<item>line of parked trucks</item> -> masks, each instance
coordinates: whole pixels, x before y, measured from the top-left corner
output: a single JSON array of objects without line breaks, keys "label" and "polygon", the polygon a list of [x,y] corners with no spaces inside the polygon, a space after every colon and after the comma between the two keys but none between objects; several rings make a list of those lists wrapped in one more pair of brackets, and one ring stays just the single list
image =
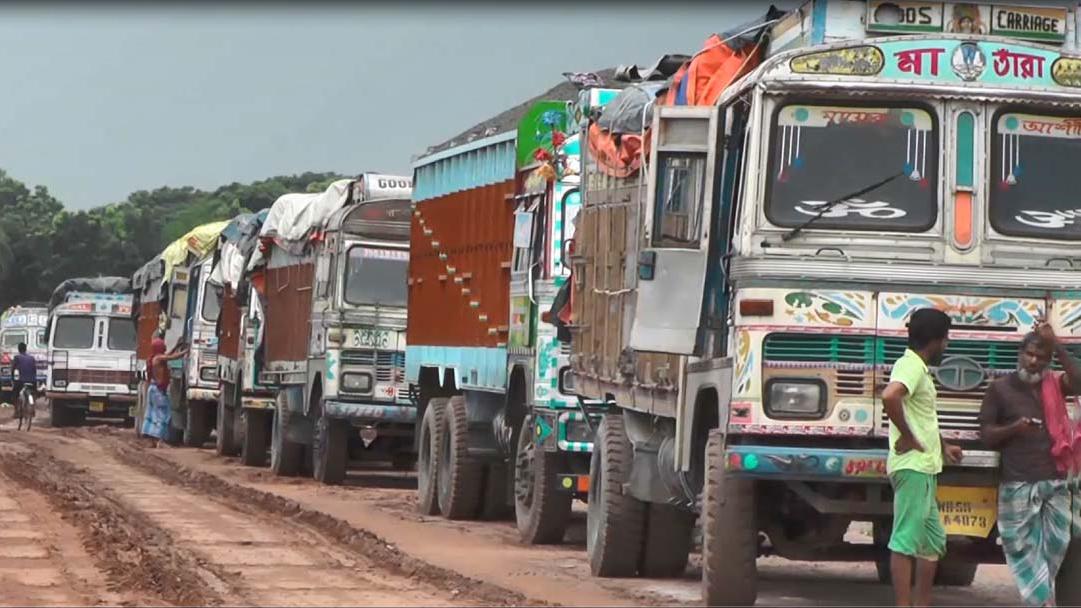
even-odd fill
[{"label": "line of parked trucks", "polygon": [[[914,24],[889,1],[816,0],[710,40],[695,57],[667,56],[636,82],[611,85],[588,73],[430,150],[414,161],[412,177],[371,173],[333,183],[324,192],[285,194],[269,209],[193,229],[127,279],[75,280],[59,287],[48,307],[25,305],[3,315],[0,341],[47,349],[47,393],[55,424],[73,424],[86,415],[142,416],[151,339],[162,331],[169,349],[186,344],[188,356],[175,362],[171,392],[173,441],[196,447],[215,439],[218,452],[284,475],[308,474],[325,483],[340,483],[353,463],[374,459],[417,472],[420,510],[456,519],[515,517],[524,543],[560,543],[575,499],[587,502],[587,551],[595,576],[680,576],[701,530],[704,599],[711,605],[753,603],[757,593],[756,558],[773,554],[794,559],[872,561],[887,581],[890,490],[885,473],[887,424],[878,392],[903,349],[907,315],[919,307],[936,306],[955,320],[950,348],[935,375],[942,433],[965,448],[963,463],[944,470],[938,491],[951,548],[937,575],[941,584],[971,585],[979,562],[1001,562],[995,528],[998,455],[979,444],[977,414],[988,381],[1015,368],[1016,345],[1037,319],[1047,318],[1074,353],[1081,353],[1081,302],[1074,222],[1050,206],[1081,145],[1080,58],[1076,9],[1036,9],[1063,21],[1054,34],[983,29],[1004,4],[932,3],[931,22]],[[1060,577],[1059,600],[1077,595],[1081,561],[1071,553]],[[874,532],[866,544],[845,540],[851,522],[870,522]]]}]

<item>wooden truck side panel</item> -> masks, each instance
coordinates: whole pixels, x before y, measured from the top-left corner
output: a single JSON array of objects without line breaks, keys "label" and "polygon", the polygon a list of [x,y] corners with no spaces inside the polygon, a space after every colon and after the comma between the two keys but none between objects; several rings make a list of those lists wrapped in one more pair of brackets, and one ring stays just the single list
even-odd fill
[{"label": "wooden truck side panel", "polygon": [[236,295],[230,286],[226,285],[223,289],[223,294],[217,329],[218,345],[218,357],[236,361],[239,357],[239,341],[241,317],[241,309],[236,299]]},{"label": "wooden truck side panel", "polygon": [[159,327],[161,308],[160,303],[156,300],[148,302],[143,300],[139,309],[137,324],[137,338],[136,357],[140,360],[147,360],[151,353],[151,343],[155,333]]},{"label": "wooden truck side panel", "polygon": [[638,174],[623,179],[601,173],[593,163],[585,163],[585,190],[574,241],[572,297],[572,349],[571,364],[576,376],[578,392],[590,398],[614,397],[621,406],[662,415],[674,415],[680,371],[681,356],[633,351],[628,347],[634,317],[637,279],[637,260],[646,196]]},{"label": "wooden truck side panel", "polygon": [[[307,358],[309,325],[311,317],[312,289],[314,278],[314,255],[303,258],[294,258],[277,267],[274,263],[274,257],[266,270],[266,334],[265,338],[266,360],[273,361],[305,362]],[[272,256],[276,256],[281,252],[276,250]]]}]

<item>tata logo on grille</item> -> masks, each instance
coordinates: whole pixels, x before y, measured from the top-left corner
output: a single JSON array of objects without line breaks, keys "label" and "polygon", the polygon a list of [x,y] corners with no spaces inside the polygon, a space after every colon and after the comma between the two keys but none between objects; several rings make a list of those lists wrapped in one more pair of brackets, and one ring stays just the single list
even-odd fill
[{"label": "tata logo on grille", "polygon": [[954,392],[965,392],[977,389],[983,382],[986,377],[986,372],[973,358],[956,356],[945,359],[940,366],[934,370],[935,377],[944,389]]}]

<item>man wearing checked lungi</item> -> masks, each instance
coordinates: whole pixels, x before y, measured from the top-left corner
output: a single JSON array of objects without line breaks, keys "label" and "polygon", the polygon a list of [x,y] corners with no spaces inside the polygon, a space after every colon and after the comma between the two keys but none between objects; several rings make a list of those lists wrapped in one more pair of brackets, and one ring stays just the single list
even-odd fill
[{"label": "man wearing checked lungi", "polygon": [[[998,506],[998,528],[1006,560],[1023,600],[1030,606],[1055,606],[1055,580],[1072,537],[1076,536],[1080,525],[1081,497],[1077,489],[1077,478],[1081,470],[1081,435],[1067,411],[1065,395],[1076,395],[1081,384],[1081,370],[1058,340],[1049,324],[1040,321],[1035,331],[1025,336],[1020,347],[1017,370],[993,382],[985,395],[980,413],[981,435],[986,445],[1001,452],[1001,470]],[[1050,371],[1052,358],[1056,358],[1064,372]]]}]

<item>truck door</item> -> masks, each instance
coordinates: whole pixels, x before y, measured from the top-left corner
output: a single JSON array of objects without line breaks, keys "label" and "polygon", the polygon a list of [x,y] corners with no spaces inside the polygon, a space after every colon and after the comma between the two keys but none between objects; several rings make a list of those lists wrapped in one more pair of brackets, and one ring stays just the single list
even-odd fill
[{"label": "truck door", "polygon": [[653,127],[654,146],[651,152],[650,175],[644,234],[638,261],[638,293],[629,346],[637,350],[689,355],[700,353],[699,332],[705,288],[714,186],[717,170],[719,107],[657,107]]},{"label": "truck door", "polygon": [[174,268],[169,284],[168,317],[168,323],[165,337],[167,349],[171,351],[180,341],[184,335],[189,298],[189,271],[185,268]]}]

